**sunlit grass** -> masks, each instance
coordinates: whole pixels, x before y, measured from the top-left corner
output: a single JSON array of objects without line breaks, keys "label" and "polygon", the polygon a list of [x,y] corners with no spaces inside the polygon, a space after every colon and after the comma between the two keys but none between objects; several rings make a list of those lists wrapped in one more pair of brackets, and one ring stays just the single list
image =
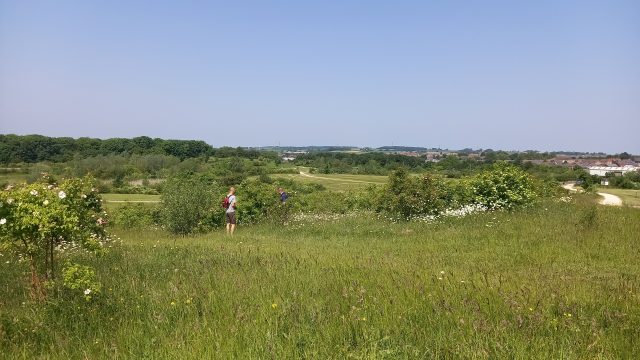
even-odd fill
[{"label": "sunlit grass", "polygon": [[233,238],[219,232],[184,238],[171,236],[162,231],[115,231],[124,241],[106,256],[89,262],[95,263],[105,291],[91,303],[61,294],[39,308],[27,299],[24,287],[15,279],[26,268],[4,253],[0,267],[0,277],[7,280],[0,288],[0,353],[9,358],[349,358],[637,358],[640,353],[640,240],[640,210],[629,208],[595,207],[586,201],[568,204],[550,201],[522,211],[489,213],[430,223],[388,223],[371,214],[344,215],[331,220],[307,220],[283,226],[267,225],[241,227]]}]

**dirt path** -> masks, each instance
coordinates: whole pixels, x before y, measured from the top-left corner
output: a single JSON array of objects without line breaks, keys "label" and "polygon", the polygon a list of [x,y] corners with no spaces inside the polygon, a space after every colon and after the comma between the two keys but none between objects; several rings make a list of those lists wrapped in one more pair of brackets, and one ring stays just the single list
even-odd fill
[{"label": "dirt path", "polygon": [[[616,206],[622,206],[623,204],[621,198],[615,195],[607,193],[601,192],[596,193],[603,198],[599,200],[599,204],[603,205]],[[580,192],[581,190],[575,187],[575,183],[568,183],[561,186],[569,191],[576,192]]]},{"label": "dirt path", "polygon": [[603,205],[620,206],[623,204],[621,198],[615,195],[607,193],[600,192],[596,193],[604,198],[599,201],[599,203]]},{"label": "dirt path", "polygon": [[375,182],[360,180],[349,179],[335,178],[322,177],[313,175],[300,171],[299,174],[304,177],[312,178],[316,179],[329,180],[343,182],[366,183],[369,184],[380,184],[379,182]]}]

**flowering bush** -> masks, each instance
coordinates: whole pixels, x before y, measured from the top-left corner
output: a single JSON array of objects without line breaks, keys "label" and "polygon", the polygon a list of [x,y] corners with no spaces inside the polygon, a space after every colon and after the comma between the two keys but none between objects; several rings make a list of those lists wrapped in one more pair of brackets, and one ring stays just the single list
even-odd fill
[{"label": "flowering bush", "polygon": [[482,205],[490,209],[496,209],[500,208],[509,209],[532,203],[537,197],[535,184],[533,179],[529,174],[514,166],[502,163],[496,163],[491,170],[485,171],[475,176],[470,182],[474,202]]},{"label": "flowering bush", "polygon": [[13,251],[23,258],[28,259],[30,266],[32,295],[40,300],[45,294],[45,282],[54,280],[56,268],[57,255],[64,252],[81,250],[97,254],[103,250],[104,242],[109,239],[105,231],[106,213],[102,213],[100,197],[93,187],[93,181],[88,178],[67,180],[58,185],[49,177],[45,175],[37,183],[9,186],[0,193],[0,246],[4,249]]}]

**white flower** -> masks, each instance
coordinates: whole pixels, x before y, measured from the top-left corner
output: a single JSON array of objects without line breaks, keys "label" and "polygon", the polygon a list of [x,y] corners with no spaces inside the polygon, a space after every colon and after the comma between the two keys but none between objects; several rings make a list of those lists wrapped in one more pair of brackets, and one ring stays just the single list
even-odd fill
[{"label": "white flower", "polygon": [[0,218],[0,225],[2,225],[6,224],[7,221],[6,218],[2,218],[1,220]]},{"label": "white flower", "polygon": [[46,200],[43,202],[43,206],[44,204],[45,206],[49,204],[49,202],[50,201]]},{"label": "white flower", "polygon": [[54,186],[51,184],[47,186],[47,189],[53,189]]},{"label": "white flower", "polygon": [[35,196],[38,195],[38,190],[37,192],[34,188],[34,190],[32,190],[31,189],[30,194]]},{"label": "white flower", "polygon": [[85,295],[89,295],[91,293],[91,289],[86,289],[84,292]]},{"label": "white flower", "polygon": [[441,271],[440,274],[443,275],[445,274],[445,271]]},{"label": "white flower", "polygon": [[60,199],[64,199],[66,197],[66,193],[64,191],[60,191],[58,194],[58,196]]},{"label": "white flower", "polygon": [[82,198],[84,199],[88,197],[87,196],[86,194],[82,194],[81,197]]},{"label": "white flower", "polygon": [[14,200],[12,198],[8,198],[10,199],[7,199],[7,204],[12,204]]}]

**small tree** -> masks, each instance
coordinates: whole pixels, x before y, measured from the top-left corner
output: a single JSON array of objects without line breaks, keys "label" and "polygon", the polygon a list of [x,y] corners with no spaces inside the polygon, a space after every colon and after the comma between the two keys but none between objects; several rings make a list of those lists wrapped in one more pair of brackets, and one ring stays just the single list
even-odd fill
[{"label": "small tree", "polygon": [[200,176],[186,173],[182,173],[170,178],[165,182],[161,199],[163,214],[168,230],[173,233],[185,235],[193,232],[198,226],[201,221],[217,201],[214,197],[218,192],[216,184]]},{"label": "small tree", "polygon": [[101,199],[93,187],[93,182],[90,178],[78,179],[69,179],[58,185],[48,176],[44,176],[34,184],[21,184],[8,187],[0,193],[0,246],[14,252],[20,257],[28,260],[30,267],[30,279],[32,294],[36,299],[42,299],[46,294],[45,283],[53,281],[57,270],[56,266],[58,255],[66,251],[83,250],[93,253],[99,252],[103,249],[104,241],[108,240],[105,230],[106,220],[101,208]]},{"label": "small tree", "polygon": [[514,166],[503,163],[496,163],[491,170],[485,171],[475,176],[470,182],[473,197],[475,202],[483,205],[491,209],[499,208],[510,209],[520,206],[530,204],[537,196],[533,179],[529,174]]},{"label": "small tree", "polygon": [[408,220],[415,216],[426,215],[436,215],[442,211],[446,204],[444,198],[446,192],[442,181],[429,173],[420,177],[410,176],[405,170],[401,169],[391,173],[387,183],[379,194],[375,202],[377,203],[377,211],[386,213],[392,218],[396,220]]}]

